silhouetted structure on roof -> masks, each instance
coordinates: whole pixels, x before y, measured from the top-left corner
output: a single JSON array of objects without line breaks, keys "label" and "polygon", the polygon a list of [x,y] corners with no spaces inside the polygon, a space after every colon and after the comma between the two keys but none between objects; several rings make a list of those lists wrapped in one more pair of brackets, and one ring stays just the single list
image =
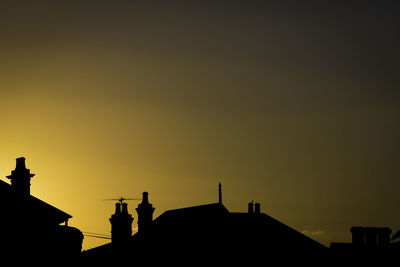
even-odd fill
[{"label": "silhouetted structure on roof", "polygon": [[391,243],[391,236],[392,230],[387,227],[370,227],[354,226],[349,229],[352,235],[352,242],[348,243],[332,242],[330,248],[334,250],[349,250],[370,251],[376,249],[387,249],[395,245],[395,243]]},{"label": "silhouetted structure on roof", "polygon": [[[150,258],[162,259],[163,263],[184,263],[189,260],[220,262],[247,261],[258,262],[259,256],[268,253],[270,259],[278,255],[290,253],[298,255],[304,252],[311,253],[324,253],[326,247],[284,224],[261,212],[260,204],[256,202],[255,209],[253,203],[249,203],[249,209],[248,213],[232,212],[228,211],[222,203],[222,195],[221,188],[219,184],[219,201],[215,203],[166,211],[154,220],[150,221],[154,209],[148,201],[148,193],[144,192],[142,201],[137,208],[139,219],[139,232],[132,236],[128,242],[122,248],[111,243],[83,252],[84,259],[90,261],[103,261],[108,260],[113,262],[117,260],[124,261],[130,258],[143,261]],[[140,223],[142,218],[147,218],[146,223],[145,229]]]},{"label": "silhouetted structure on roof", "polygon": [[133,220],[132,215],[128,213],[127,203],[122,203],[122,212],[121,209],[121,203],[116,203],[115,206],[115,213],[111,216],[110,220],[111,226],[111,239],[114,244],[119,244],[127,242],[132,235],[132,224]]},{"label": "silhouetted structure on roof", "polygon": [[149,202],[148,199],[148,192],[143,192],[142,202],[140,203],[136,209],[138,216],[138,232],[143,234],[147,232],[151,226],[152,225],[153,217],[153,213],[155,209]]},{"label": "silhouetted structure on roof", "polygon": [[359,263],[370,263],[370,261],[379,261],[382,265],[397,262],[396,258],[400,251],[400,242],[391,242],[391,236],[392,230],[387,227],[370,227],[354,226],[349,229],[352,235],[352,243],[338,242],[332,242],[329,247],[332,255],[337,259],[344,259]]},{"label": "silhouetted structure on roof", "polygon": [[1,217],[0,224],[1,238],[0,242],[3,255],[14,257],[18,255],[25,256],[29,255],[42,261],[47,257],[60,256],[64,256],[69,258],[80,255],[82,245],[83,235],[78,229],[68,226],[68,221],[72,216],[30,195],[30,180],[34,176],[25,165],[25,158],[21,157],[16,160],[16,167],[7,178],[11,179],[11,185],[5,182],[0,180],[0,209]]},{"label": "silhouetted structure on roof", "polygon": [[218,203],[222,204],[222,187],[221,183],[219,183],[218,188],[218,194],[219,198],[217,199],[219,199]]},{"label": "silhouetted structure on roof", "polygon": [[29,169],[26,169],[25,163],[25,159],[26,158],[22,157],[16,159],[16,168],[11,173],[11,175],[7,176],[6,177],[11,180],[11,188],[18,194],[23,197],[26,197],[30,195],[30,182],[31,178],[36,174],[31,174]]}]

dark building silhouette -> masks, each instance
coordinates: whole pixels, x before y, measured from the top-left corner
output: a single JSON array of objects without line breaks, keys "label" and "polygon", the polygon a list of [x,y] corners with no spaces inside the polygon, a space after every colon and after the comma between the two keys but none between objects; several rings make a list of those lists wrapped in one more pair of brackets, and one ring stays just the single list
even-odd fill
[{"label": "dark building silhouette", "polygon": [[399,261],[397,260],[400,250],[400,242],[392,242],[391,234],[392,230],[387,227],[372,227],[352,226],[350,230],[352,237],[352,243],[340,242],[332,242],[330,245],[330,253],[335,260],[345,260],[349,262],[360,264],[364,264],[378,263],[382,266]]},{"label": "dark building silhouette", "polygon": [[391,228],[385,227],[370,227],[354,226],[349,229],[352,235],[352,243],[348,243],[332,242],[330,248],[334,250],[349,250],[347,249],[356,250],[363,250],[368,251],[366,250],[383,249],[390,248],[393,244],[390,236],[392,232]]},{"label": "dark building silhouette", "polygon": [[200,262],[204,264],[248,262],[256,263],[263,259],[275,260],[279,258],[281,262],[286,260],[291,261],[291,257],[281,258],[281,255],[295,255],[299,259],[308,255],[314,255],[307,260],[312,261],[327,251],[326,247],[279,221],[261,212],[261,206],[258,202],[254,205],[252,201],[248,206],[248,212],[231,212],[222,204],[222,196],[221,187],[219,184],[218,197],[218,202],[214,203],[165,211],[152,222],[151,218],[154,210],[148,199],[148,193],[144,192],[142,202],[137,207],[139,230],[122,248],[114,245],[113,242],[83,252],[83,260],[90,262],[123,262],[132,258],[138,261],[169,264],[189,265]]},{"label": "dark building silhouette", "polygon": [[25,165],[25,158],[21,157],[16,160],[16,167],[7,178],[11,179],[11,185],[5,182],[0,180],[0,212],[1,216],[0,223],[0,240],[1,252],[3,256],[18,259],[27,259],[19,256],[29,256],[30,259],[36,259],[44,262],[46,258],[57,256],[64,256],[69,259],[79,256],[81,251],[83,236],[79,230],[73,227],[68,227],[68,221],[72,216],[38,199],[30,194],[30,180],[34,176]]}]

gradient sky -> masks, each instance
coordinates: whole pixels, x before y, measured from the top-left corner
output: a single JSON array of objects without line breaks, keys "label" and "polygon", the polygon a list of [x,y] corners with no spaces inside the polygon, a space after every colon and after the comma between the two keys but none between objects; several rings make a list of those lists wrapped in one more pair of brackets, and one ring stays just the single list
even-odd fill
[{"label": "gradient sky", "polygon": [[[326,245],[333,241],[350,241],[349,228],[354,225],[387,226],[396,231],[400,229],[399,203],[400,71],[399,4],[394,1],[353,1],[347,0],[293,1],[0,1],[0,175],[2,180],[15,168],[15,158],[25,156],[27,167],[36,175],[32,181],[31,194],[73,215],[69,223],[82,231],[110,234],[109,219],[115,204],[101,199],[120,197],[140,197],[142,191],[148,191],[150,201],[156,207],[155,218],[166,210],[218,201],[218,181],[223,183],[223,202],[230,211],[246,211],[248,201],[260,202],[262,211]],[[106,241],[85,237],[84,249],[102,244]],[[129,208],[137,224],[136,202],[130,202]]]}]

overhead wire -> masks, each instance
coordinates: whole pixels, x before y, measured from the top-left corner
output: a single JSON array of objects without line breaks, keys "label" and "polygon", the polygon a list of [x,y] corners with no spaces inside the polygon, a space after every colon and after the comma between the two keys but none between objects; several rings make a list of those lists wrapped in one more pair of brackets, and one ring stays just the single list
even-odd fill
[{"label": "overhead wire", "polygon": [[81,232],[85,235],[83,236],[98,238],[107,239],[111,239],[111,236],[109,235],[96,233],[88,232]]}]

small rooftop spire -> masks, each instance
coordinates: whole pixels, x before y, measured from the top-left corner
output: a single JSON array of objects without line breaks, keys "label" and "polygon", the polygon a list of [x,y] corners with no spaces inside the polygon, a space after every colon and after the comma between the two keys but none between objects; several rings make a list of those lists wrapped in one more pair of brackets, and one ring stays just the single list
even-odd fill
[{"label": "small rooftop spire", "polygon": [[219,204],[222,204],[222,186],[220,181],[218,186],[219,198]]}]

